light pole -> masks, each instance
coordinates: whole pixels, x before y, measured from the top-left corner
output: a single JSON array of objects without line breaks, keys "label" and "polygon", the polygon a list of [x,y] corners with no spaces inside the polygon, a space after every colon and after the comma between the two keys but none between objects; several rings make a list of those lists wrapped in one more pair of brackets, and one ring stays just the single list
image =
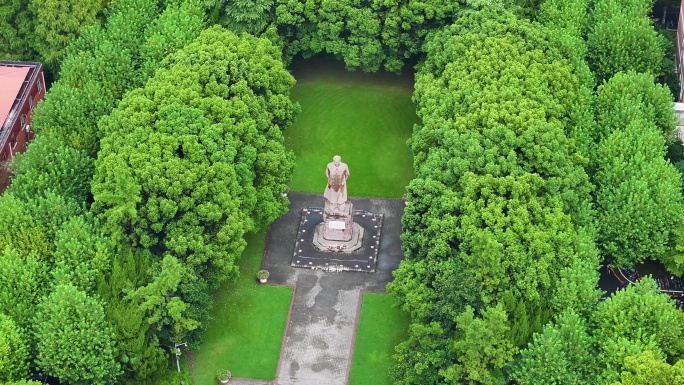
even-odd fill
[{"label": "light pole", "polygon": [[180,348],[178,347],[182,346],[187,347],[187,346],[186,342],[182,343],[176,344],[174,346],[174,352],[176,356],[176,360],[178,373],[180,373],[179,357],[181,353]]}]

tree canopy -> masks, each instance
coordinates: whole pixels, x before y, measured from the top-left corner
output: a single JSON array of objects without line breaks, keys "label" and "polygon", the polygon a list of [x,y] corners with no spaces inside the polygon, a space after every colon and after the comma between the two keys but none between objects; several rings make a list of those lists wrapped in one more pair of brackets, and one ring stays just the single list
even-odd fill
[{"label": "tree canopy", "polygon": [[52,292],[39,303],[33,324],[37,341],[37,365],[49,374],[72,384],[102,384],[114,382],[121,368],[114,358],[116,350],[111,329],[105,319],[104,310],[99,302],[74,286],[68,285],[57,285]]},{"label": "tree canopy", "polygon": [[0,312],[0,380],[4,383],[24,378],[28,373],[28,364],[29,352],[25,332],[9,317]]},{"label": "tree canopy", "polygon": [[647,73],[655,78],[663,72],[663,59],[665,55],[665,45],[664,37],[656,32],[648,15],[652,6],[652,0],[631,0],[627,1],[607,0],[598,0],[593,4],[587,37],[588,53],[588,62],[599,81],[609,79],[618,72],[631,70],[642,73]]},{"label": "tree canopy", "polygon": [[[599,261],[593,244],[589,193],[592,189],[582,165],[587,161],[567,136],[581,122],[574,113],[579,99],[577,72],[564,57],[555,40],[545,29],[499,10],[490,9],[469,13],[433,36],[425,46],[428,56],[416,76],[415,98],[423,125],[415,128],[409,143],[414,153],[415,178],[408,187],[408,205],[404,213],[402,243],[406,258],[395,272],[395,280],[389,287],[414,320],[409,339],[398,347],[396,383],[410,384],[427,372],[432,373],[424,383],[500,383],[517,347],[522,346],[548,322],[561,304],[586,309],[577,302],[598,300],[592,286],[572,294],[559,288],[559,281],[578,288],[579,269],[595,269]],[[443,345],[431,339],[446,339]],[[498,330],[493,337],[486,330]],[[424,352],[415,357],[413,350]],[[591,273],[583,277],[597,278]]]},{"label": "tree canopy", "polygon": [[[288,200],[282,196],[293,167],[293,155],[284,149],[282,132],[293,119],[297,108],[289,99],[289,91],[295,81],[284,68],[277,50],[268,40],[245,35],[240,37],[217,26],[205,31],[193,42],[164,60],[163,65],[144,87],[130,92],[112,113],[100,121],[99,127],[103,135],[92,187],[94,198],[93,209],[102,220],[106,231],[116,240],[127,240],[158,255],[180,260],[190,271],[181,274],[185,283],[198,280],[190,286],[205,285],[214,287],[237,272],[232,262],[244,249],[243,235],[274,219],[286,210]],[[177,290],[177,282],[166,290]],[[188,286],[185,298],[191,297]]]},{"label": "tree canopy", "polygon": [[288,208],[284,192],[295,163],[282,137],[299,110],[288,96],[294,81],[282,61],[324,53],[336,55],[350,69],[399,71],[417,61],[414,100],[421,120],[410,140],[416,178],[408,185],[402,240],[405,257],[389,288],[412,319],[407,339],[398,346],[393,377],[396,384],[581,384],[622,385],[683,383],[682,313],[647,279],[600,302],[597,267],[602,257],[622,266],[659,258],[673,274],[684,272],[684,224],[681,175],[664,157],[675,126],[669,90],[653,81],[667,70],[664,40],[649,21],[650,0],[578,0],[436,0],[353,1],[291,0],[139,0],[67,1],[9,0],[0,5],[0,58],[43,60],[47,68],[61,71],[31,120],[38,137],[12,164],[13,181],[0,203],[0,382],[25,385],[27,373],[39,371],[71,384],[159,384],[168,364],[168,346],[182,341],[197,342],[210,311],[210,290],[238,274],[234,262],[245,247],[244,235],[270,223]]}]

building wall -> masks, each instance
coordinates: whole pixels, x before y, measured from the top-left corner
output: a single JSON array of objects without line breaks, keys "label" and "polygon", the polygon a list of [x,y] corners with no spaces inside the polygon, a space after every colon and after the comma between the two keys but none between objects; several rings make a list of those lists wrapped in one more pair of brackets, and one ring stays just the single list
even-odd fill
[{"label": "building wall", "polygon": [[33,111],[38,102],[44,98],[45,92],[45,84],[42,67],[39,67],[37,75],[31,74],[31,81],[20,106],[19,111],[11,128],[9,136],[7,140],[0,150],[0,193],[4,192],[9,183],[9,178],[10,174],[9,165],[15,154],[23,152],[26,150],[28,142],[33,139],[34,133],[30,129],[30,125]]}]

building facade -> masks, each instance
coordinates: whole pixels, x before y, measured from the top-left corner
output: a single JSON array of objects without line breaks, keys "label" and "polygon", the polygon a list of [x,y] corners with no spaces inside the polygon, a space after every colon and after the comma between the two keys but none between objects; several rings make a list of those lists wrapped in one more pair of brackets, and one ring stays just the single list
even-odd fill
[{"label": "building facade", "polygon": [[10,180],[9,166],[15,154],[25,151],[27,144],[34,136],[30,126],[32,113],[36,105],[45,95],[45,83],[42,65],[36,62],[22,62],[0,61],[0,193],[6,189]]}]

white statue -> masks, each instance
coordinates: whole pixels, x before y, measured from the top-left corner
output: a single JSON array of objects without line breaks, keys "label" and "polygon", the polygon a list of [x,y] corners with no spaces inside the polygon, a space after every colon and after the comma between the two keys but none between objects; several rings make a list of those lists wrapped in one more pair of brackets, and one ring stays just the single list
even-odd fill
[{"label": "white statue", "polygon": [[337,205],[338,209],[340,205],[347,201],[347,196],[346,181],[350,175],[348,165],[341,162],[341,157],[337,155],[333,157],[333,161],[327,165],[326,172],[328,183],[323,196],[331,203]]}]

